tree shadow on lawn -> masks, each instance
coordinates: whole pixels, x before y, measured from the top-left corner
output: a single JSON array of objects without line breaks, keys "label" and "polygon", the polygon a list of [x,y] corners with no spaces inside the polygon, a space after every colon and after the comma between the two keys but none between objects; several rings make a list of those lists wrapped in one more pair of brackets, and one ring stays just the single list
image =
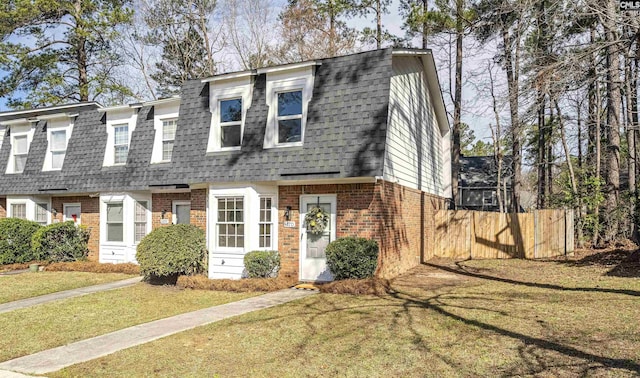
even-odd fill
[{"label": "tree shadow on lawn", "polygon": [[455,263],[455,268],[450,266],[426,262],[422,264],[432,267],[444,270],[448,272],[454,273],[470,277],[482,279],[523,286],[564,291],[600,292],[633,296],[640,296],[640,291],[625,289],[613,289],[594,287],[569,287],[553,284],[549,284],[533,282],[521,281],[480,273],[476,271],[473,271],[466,267],[460,261]]},{"label": "tree shadow on lawn", "polygon": [[564,260],[556,261],[572,266],[582,267],[585,266],[600,266],[611,269],[605,274],[608,276],[632,278],[636,278],[640,277],[640,249],[631,250],[622,248],[594,253],[577,260]]}]

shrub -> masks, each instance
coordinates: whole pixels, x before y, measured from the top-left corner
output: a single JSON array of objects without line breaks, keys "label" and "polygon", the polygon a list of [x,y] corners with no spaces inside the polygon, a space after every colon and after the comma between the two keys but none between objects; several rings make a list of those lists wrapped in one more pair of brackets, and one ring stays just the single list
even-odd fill
[{"label": "shrub", "polygon": [[280,266],[280,257],[278,251],[252,251],[244,255],[244,265],[249,278],[267,278],[276,276]]},{"label": "shrub", "polygon": [[349,279],[359,279],[373,276],[377,266],[378,250],[378,245],[376,241],[363,238],[346,237],[335,240],[328,245],[325,252],[327,259],[327,263],[336,280]]},{"label": "shrub", "polygon": [[12,218],[0,219],[0,265],[8,264],[29,262],[37,259],[32,250],[32,237],[41,226],[37,223],[22,219]]},{"label": "shrub", "polygon": [[141,240],[137,248],[136,258],[140,266],[141,273],[152,280],[157,277],[170,277],[180,275],[190,275],[202,272],[206,269],[206,261],[207,255],[205,235],[204,231],[192,225],[179,224],[155,229]]},{"label": "shrub", "polygon": [[41,228],[33,235],[32,244],[35,258],[42,260],[47,260],[53,262],[64,262],[85,260],[88,255],[88,242],[90,233],[86,226],[78,226],[72,221],[68,221],[61,223],[55,223]]},{"label": "shrub", "polygon": [[74,262],[64,262],[52,263],[45,267],[45,271],[67,271],[80,272],[103,273],[119,273],[136,275],[140,275],[140,268],[138,265],[131,263],[114,264],[108,263],[100,263],[92,261],[78,261]]}]

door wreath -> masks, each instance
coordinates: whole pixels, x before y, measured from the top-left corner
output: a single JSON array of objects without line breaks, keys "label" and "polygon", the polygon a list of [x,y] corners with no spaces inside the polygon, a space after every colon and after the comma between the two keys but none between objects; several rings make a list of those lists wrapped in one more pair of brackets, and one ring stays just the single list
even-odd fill
[{"label": "door wreath", "polygon": [[307,231],[315,235],[322,234],[326,228],[330,220],[330,216],[319,206],[315,206],[309,210],[305,216],[305,222],[307,229]]}]

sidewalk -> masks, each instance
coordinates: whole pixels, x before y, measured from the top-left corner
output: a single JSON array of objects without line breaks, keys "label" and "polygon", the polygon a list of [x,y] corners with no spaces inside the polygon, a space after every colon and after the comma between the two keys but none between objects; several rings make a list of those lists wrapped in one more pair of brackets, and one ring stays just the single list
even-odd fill
[{"label": "sidewalk", "polygon": [[212,307],[167,318],[131,327],[107,334],[59,347],[0,363],[0,371],[5,370],[28,374],[44,374],[56,371],[68,366],[98,358],[128,348],[142,344],[200,326],[216,322],[224,319],[275,306],[316,294],[316,291],[288,289],[278,291],[222,305]]},{"label": "sidewalk", "polygon": [[0,314],[6,312],[24,308],[57,300],[81,296],[93,293],[104,291],[111,290],[133,285],[141,281],[143,277],[135,277],[129,279],[91,286],[83,287],[54,293],[31,298],[28,298],[11,302],[0,304]]}]

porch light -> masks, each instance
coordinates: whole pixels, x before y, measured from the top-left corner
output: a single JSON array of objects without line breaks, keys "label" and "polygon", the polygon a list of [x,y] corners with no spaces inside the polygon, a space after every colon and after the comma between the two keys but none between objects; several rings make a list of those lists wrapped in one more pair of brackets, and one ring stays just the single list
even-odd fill
[{"label": "porch light", "polygon": [[163,209],[161,213],[161,219],[165,219],[165,218],[167,211]]},{"label": "porch light", "polygon": [[290,219],[291,206],[286,206],[286,208],[284,214],[285,220],[289,221]]}]

